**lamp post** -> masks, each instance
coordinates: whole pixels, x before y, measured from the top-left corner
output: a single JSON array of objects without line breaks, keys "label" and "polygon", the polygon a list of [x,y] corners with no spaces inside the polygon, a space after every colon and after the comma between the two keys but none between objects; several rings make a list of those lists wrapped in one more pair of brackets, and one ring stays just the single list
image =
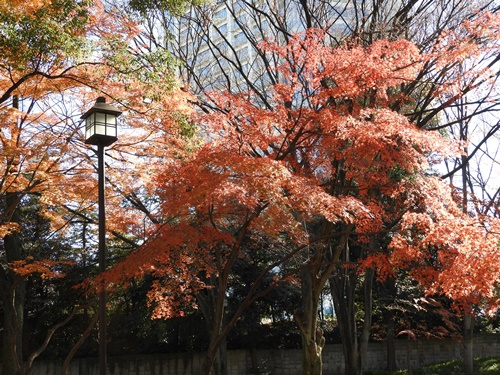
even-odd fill
[{"label": "lamp post", "polygon": [[[98,146],[98,203],[99,233],[98,240],[99,244],[98,253],[99,273],[103,273],[106,268],[106,236],[105,213],[105,178],[104,147],[109,146],[117,140],[117,118],[122,112],[107,103],[105,97],[99,97],[96,101],[95,105],[90,109],[81,117],[85,122],[85,143]],[[106,361],[107,357],[106,340],[106,293],[104,287],[99,294],[99,375],[105,375],[107,366]]]}]

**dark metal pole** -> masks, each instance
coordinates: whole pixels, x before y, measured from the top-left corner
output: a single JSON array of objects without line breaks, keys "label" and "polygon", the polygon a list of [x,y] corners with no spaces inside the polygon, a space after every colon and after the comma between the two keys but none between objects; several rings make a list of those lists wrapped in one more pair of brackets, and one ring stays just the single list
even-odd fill
[{"label": "dark metal pole", "polygon": [[[106,270],[106,236],[105,213],[105,175],[104,152],[104,145],[100,144],[98,146],[98,201],[99,223],[99,246],[98,250],[99,272],[101,274]],[[106,294],[103,281],[103,288],[99,295],[99,375],[106,375],[107,359],[107,337],[106,306]]]}]

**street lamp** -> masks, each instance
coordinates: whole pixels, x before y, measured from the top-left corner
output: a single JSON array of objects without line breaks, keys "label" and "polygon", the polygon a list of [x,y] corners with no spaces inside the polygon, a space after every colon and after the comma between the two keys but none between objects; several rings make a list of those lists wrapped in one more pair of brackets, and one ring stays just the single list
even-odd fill
[{"label": "street lamp", "polygon": [[[113,144],[117,139],[117,118],[122,112],[107,103],[105,97],[99,97],[96,101],[95,105],[90,109],[81,117],[85,122],[85,143],[98,146],[98,205],[99,227],[99,250],[98,248],[99,273],[103,273],[106,268],[106,245],[105,204],[105,176],[104,153],[104,147]],[[106,295],[104,287],[99,294],[99,375],[105,375],[107,366],[106,361],[107,354],[106,345]]]}]

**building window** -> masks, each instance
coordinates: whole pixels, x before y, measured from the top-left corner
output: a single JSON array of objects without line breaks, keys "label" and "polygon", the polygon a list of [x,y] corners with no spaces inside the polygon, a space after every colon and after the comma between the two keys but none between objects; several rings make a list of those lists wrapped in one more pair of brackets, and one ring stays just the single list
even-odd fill
[{"label": "building window", "polygon": [[236,52],[237,59],[241,62],[249,60],[248,59],[249,54],[248,51],[248,47],[244,47],[242,48]]},{"label": "building window", "polygon": [[246,37],[244,32],[242,31],[239,32],[235,34],[233,39],[233,43],[237,44],[242,43],[246,41]]},{"label": "building window", "polygon": [[217,43],[215,48],[218,52],[222,53],[226,53],[228,50],[228,43],[226,41],[222,41],[218,43]]},{"label": "building window", "polygon": [[210,51],[208,49],[198,54],[198,58],[197,60],[199,64],[204,64],[202,63],[208,62],[209,58]]},{"label": "building window", "polygon": [[245,14],[242,14],[237,17],[235,21],[235,24],[240,25],[246,25],[247,23],[247,19]]},{"label": "building window", "polygon": [[218,26],[214,25],[211,31],[212,38],[217,39],[224,37],[222,36],[227,37],[228,29],[228,27],[227,23],[225,23]]},{"label": "building window", "polygon": [[223,8],[219,10],[215,13],[214,14],[213,18],[214,22],[221,21],[225,21],[227,16],[227,9],[228,8],[224,7]]}]

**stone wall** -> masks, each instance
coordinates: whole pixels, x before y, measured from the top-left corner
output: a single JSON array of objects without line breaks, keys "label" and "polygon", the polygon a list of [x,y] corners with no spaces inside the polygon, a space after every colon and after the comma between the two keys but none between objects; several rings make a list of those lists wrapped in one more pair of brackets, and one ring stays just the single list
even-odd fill
[{"label": "stone wall", "polygon": [[[109,375],[199,375],[204,353],[186,353],[126,356],[127,357],[112,357],[108,358]],[[228,351],[228,374],[233,375],[251,375],[252,361],[257,364],[262,374],[285,375],[301,375],[301,350],[258,350],[254,352],[242,350]],[[416,341],[398,340],[396,352],[397,364],[399,368],[404,369],[408,368],[408,364],[414,369],[427,364],[444,362],[461,356],[462,346],[458,340],[446,340],[420,340]],[[324,375],[332,374],[341,375],[344,367],[341,345],[327,345],[323,352]],[[475,338],[474,347],[474,356],[481,356],[500,355],[500,335],[485,335]],[[367,361],[367,370],[379,370],[385,368],[386,352],[385,343],[370,343]],[[98,360],[94,358],[73,359],[69,375],[98,375]],[[39,361],[35,363],[33,375],[60,375],[60,364],[55,361]]]}]

